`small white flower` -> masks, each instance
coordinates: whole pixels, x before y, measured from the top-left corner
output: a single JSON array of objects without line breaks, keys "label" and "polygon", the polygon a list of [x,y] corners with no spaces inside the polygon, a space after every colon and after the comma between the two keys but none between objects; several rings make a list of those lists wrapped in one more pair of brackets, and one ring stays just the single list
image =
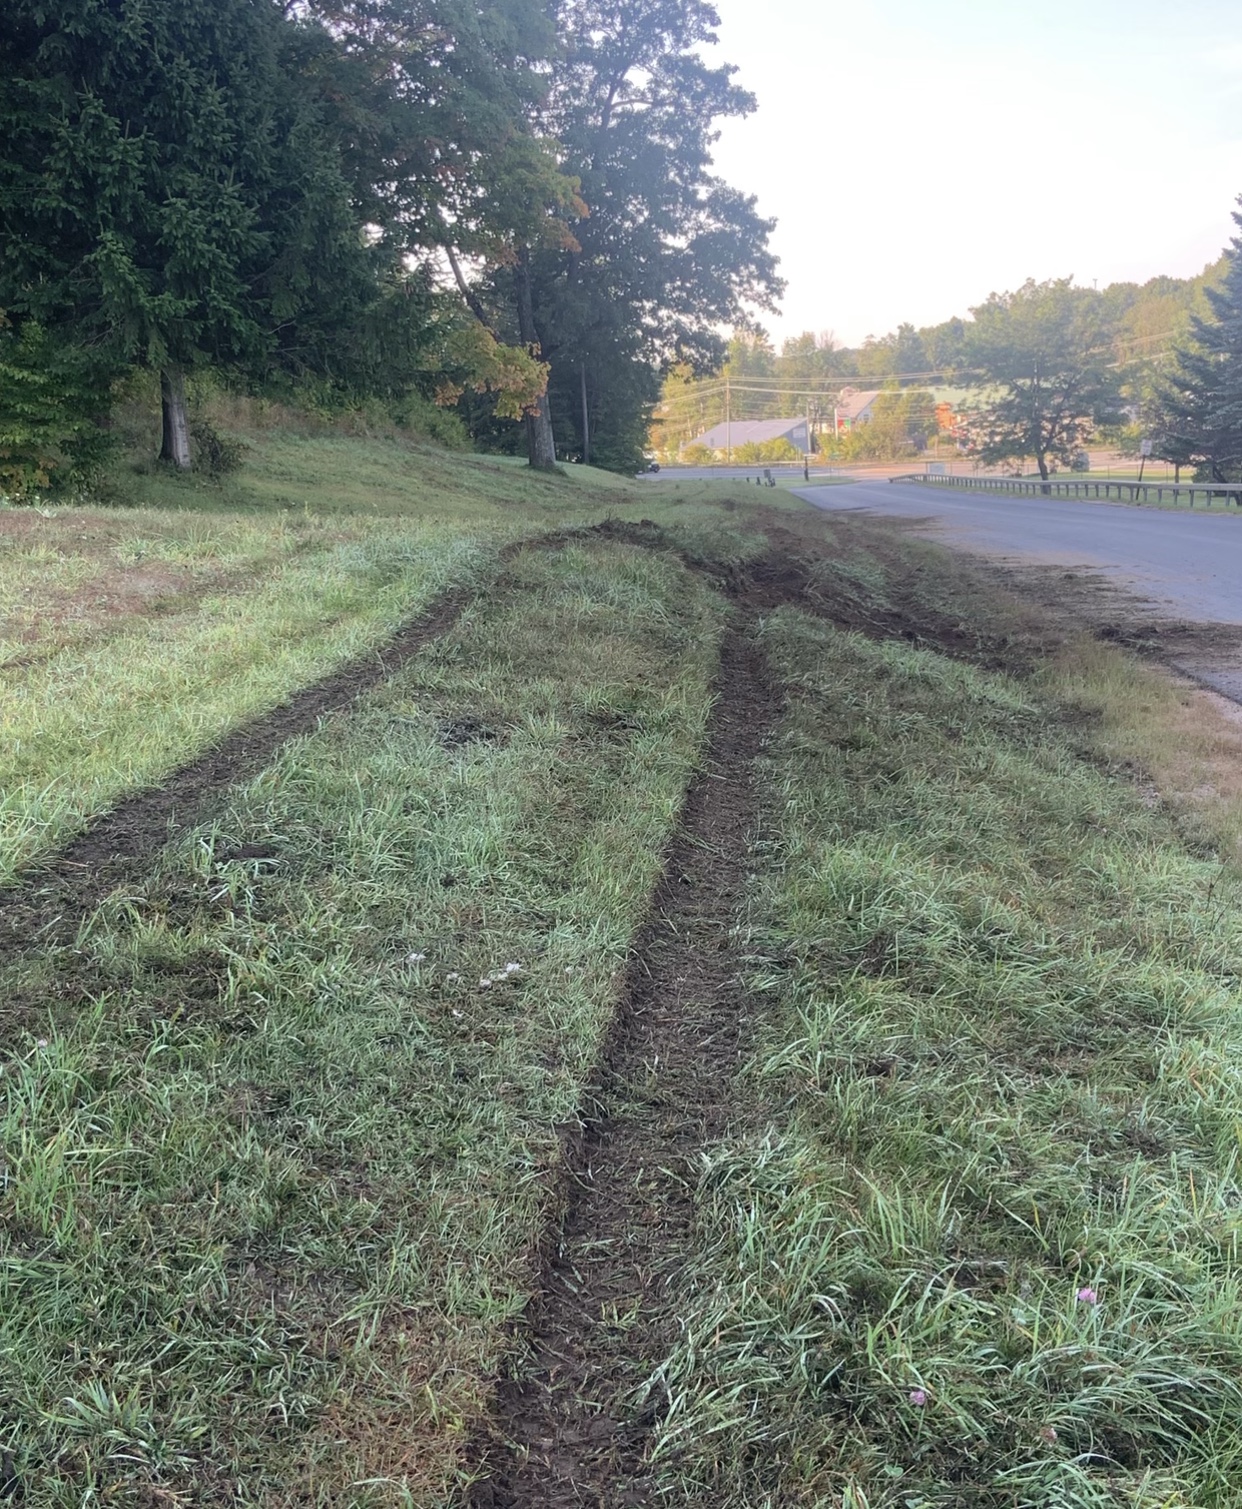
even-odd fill
[{"label": "small white flower", "polygon": [[48,1047],[48,1040],[45,1038],[41,1038],[37,1040],[37,1047],[40,1049],[44,1049]]},{"label": "small white flower", "polygon": [[487,989],[491,987],[493,983],[492,977],[482,977],[479,982],[480,989]]},{"label": "small white flower", "polygon": [[505,975],[511,975],[520,971],[522,967],[520,963],[511,962],[504,965],[504,971]]},{"label": "small white flower", "polygon": [[457,983],[460,979],[460,974],[456,972],[448,973],[445,978],[447,983]]},{"label": "small white flower", "polygon": [[425,961],[427,956],[422,952],[411,952],[406,957],[406,962],[410,964],[417,964]]}]

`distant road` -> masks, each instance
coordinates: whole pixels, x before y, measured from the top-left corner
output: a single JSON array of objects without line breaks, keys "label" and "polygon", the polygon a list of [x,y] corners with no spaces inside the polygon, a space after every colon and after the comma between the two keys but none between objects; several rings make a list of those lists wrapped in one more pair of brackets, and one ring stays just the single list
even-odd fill
[{"label": "distant road", "polygon": [[993,557],[1088,568],[1106,575],[1119,586],[1139,594],[1168,615],[1197,622],[1242,624],[1242,509],[1219,513],[1166,511],[1126,505],[998,496],[913,484],[866,482],[795,488],[796,495],[827,511],[854,510],[928,521],[927,534],[944,542]]}]

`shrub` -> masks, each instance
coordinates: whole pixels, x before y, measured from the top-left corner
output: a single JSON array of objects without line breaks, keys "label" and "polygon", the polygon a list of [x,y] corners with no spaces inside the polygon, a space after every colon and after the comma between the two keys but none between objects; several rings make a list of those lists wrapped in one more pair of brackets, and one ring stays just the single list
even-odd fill
[{"label": "shrub", "polygon": [[111,437],[102,427],[109,410],[111,374],[91,354],[59,342],[32,321],[15,330],[0,311],[0,492],[19,498],[42,492],[60,491],[86,482],[95,474],[111,446]]},{"label": "shrub", "polygon": [[211,421],[203,417],[192,420],[190,426],[193,462],[195,468],[212,476],[221,476],[239,469],[246,452],[249,448],[244,442],[222,434]]},{"label": "shrub", "polygon": [[766,464],[776,464],[786,462],[800,462],[803,458],[802,453],[785,436],[763,442],[747,442],[733,449],[733,461],[743,465]]}]

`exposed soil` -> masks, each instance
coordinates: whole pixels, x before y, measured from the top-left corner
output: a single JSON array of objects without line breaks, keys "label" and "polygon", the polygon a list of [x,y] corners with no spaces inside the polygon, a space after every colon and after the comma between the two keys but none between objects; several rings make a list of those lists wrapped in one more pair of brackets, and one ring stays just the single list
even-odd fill
[{"label": "exposed soil", "polygon": [[526,1317],[528,1352],[515,1379],[502,1383],[489,1438],[476,1444],[473,1509],[635,1505],[646,1501],[643,1448],[649,1421],[633,1421],[625,1403],[644,1366],[656,1363],[673,1337],[666,1296],[692,1239],[694,1160],[705,1145],[725,1132],[733,1110],[732,1078],[748,1035],[749,1003],[733,929],[745,895],[749,854],[759,810],[754,765],[779,715],[780,702],[753,637],[754,601],[724,641],[704,767],[687,792],[682,819],[653,899],[651,917],[637,937],[620,1006],[587,1104],[585,1132],[568,1154],[569,1180],[563,1229],[546,1263],[539,1298]]},{"label": "exposed soil", "polygon": [[[361,694],[382,682],[431,641],[449,631],[475,594],[470,588],[446,592],[421,616],[404,627],[387,643],[301,691],[279,707],[236,730],[213,749],[174,773],[162,786],[136,793],[101,817],[56,856],[25,874],[17,886],[0,891],[0,955],[68,936],[86,914],[123,881],[141,871],[155,853],[179,831],[199,820],[211,800],[224,788],[259,771],[285,742],[313,729],[321,718],[348,707]],[[512,558],[522,544],[503,551],[502,558]]]},{"label": "exposed soil", "polygon": [[1013,595],[1051,611],[1074,627],[1148,657],[1171,662],[1182,660],[1205,664],[1235,662],[1242,651],[1242,625],[1189,621],[1158,612],[1150,603],[1100,573],[1085,568],[993,562],[978,558],[973,561],[982,578],[996,582]]}]

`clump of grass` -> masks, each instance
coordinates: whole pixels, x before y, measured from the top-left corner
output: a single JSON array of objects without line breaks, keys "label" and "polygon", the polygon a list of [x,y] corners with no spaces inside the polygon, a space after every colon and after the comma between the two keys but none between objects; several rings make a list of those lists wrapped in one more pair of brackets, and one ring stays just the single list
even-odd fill
[{"label": "clump of grass", "polygon": [[772,764],[774,833],[756,907],[753,972],[771,1012],[748,1079],[767,1129],[708,1151],[701,1180],[703,1257],[682,1294],[683,1338],[648,1387],[665,1409],[653,1455],[675,1500],[723,1506],[859,1505],[1201,1506],[1235,1504],[1242,1475],[1242,1315],[1237,1128],[1242,1124],[1242,931],[1237,887],[1218,861],[1195,856],[1131,785],[1078,756],[1057,704],[1037,688],[904,646],[867,641],[782,610],[766,630],[773,666],[790,687],[790,713]]},{"label": "clump of grass", "polygon": [[535,1239],[553,1216],[560,1127],[572,1122],[705,725],[720,608],[669,556],[587,543],[518,558],[511,590],[486,601],[353,711],[292,745],[210,822],[179,839],[145,881],[109,899],[86,924],[75,947],[31,955],[7,970],[0,1203],[0,1446],[11,1453],[26,1505],[62,1509],[89,1501],[366,1505],[444,1502],[506,1346],[505,1326],[528,1298]]}]

